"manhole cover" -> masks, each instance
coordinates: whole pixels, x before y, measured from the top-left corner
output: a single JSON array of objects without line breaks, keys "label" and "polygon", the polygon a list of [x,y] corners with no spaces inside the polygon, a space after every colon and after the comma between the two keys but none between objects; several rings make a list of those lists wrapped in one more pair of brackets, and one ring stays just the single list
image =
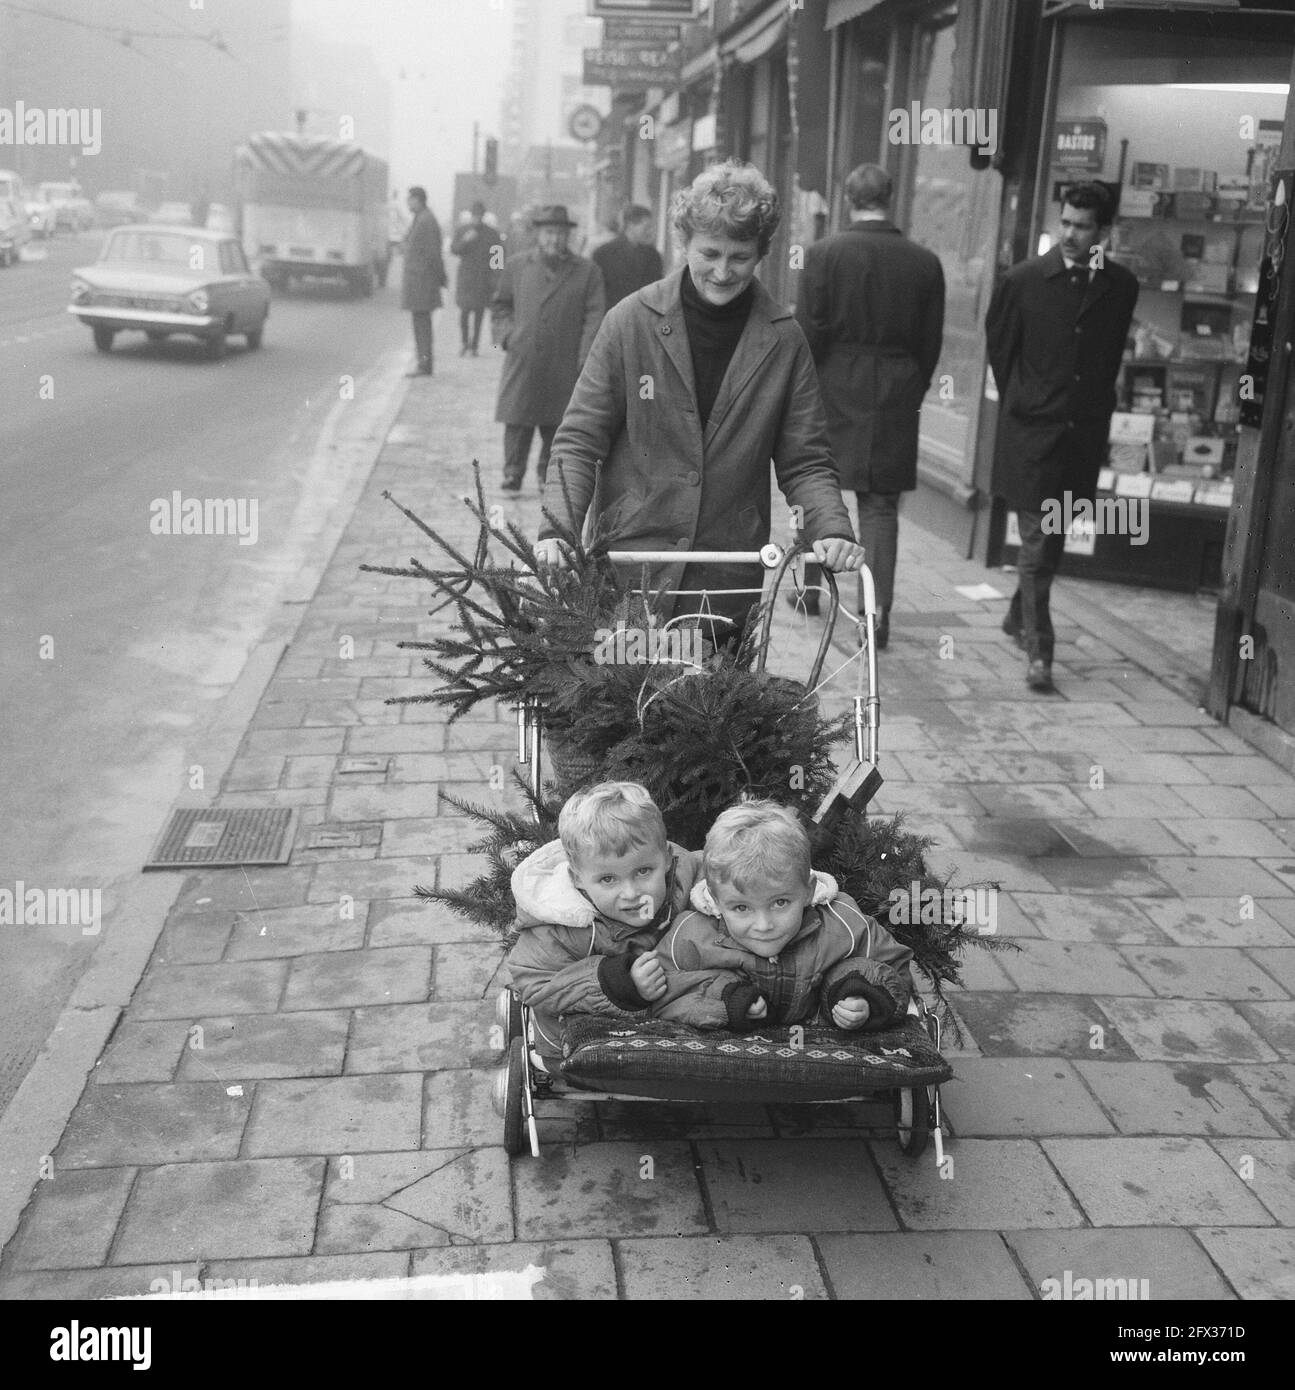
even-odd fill
[{"label": "manhole cover", "polygon": [[218,809],[214,808],[188,808],[175,811],[144,866],[144,870],[187,867],[221,867],[286,864],[289,859],[299,812],[294,808]]}]

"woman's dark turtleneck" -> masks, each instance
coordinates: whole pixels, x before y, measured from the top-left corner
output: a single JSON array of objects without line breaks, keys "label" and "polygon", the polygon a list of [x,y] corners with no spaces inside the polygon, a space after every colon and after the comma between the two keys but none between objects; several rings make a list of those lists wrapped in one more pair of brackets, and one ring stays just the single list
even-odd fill
[{"label": "woman's dark turtleneck", "polygon": [[681,282],[681,301],[692,361],[701,427],[704,431],[725,374],[745,327],[754,298],[754,281],[728,304],[717,306],[706,300],[695,286],[685,265]]}]

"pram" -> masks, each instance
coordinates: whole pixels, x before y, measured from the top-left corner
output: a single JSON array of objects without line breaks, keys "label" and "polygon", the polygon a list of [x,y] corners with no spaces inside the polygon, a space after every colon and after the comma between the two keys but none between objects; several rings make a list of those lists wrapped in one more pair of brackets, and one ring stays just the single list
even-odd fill
[{"label": "pram", "polygon": [[[648,1101],[831,1104],[890,1095],[894,1128],[901,1152],[916,1159],[934,1137],[937,1163],[944,1162],[939,1087],[952,1073],[940,1050],[940,1023],[937,1014],[914,995],[903,1026],[880,1032],[858,1035],[819,1025],[763,1027],[749,1033],[697,1032],[677,1024],[582,1015],[565,1019],[565,1056],[557,1076],[537,1064],[530,1051],[534,1025],[530,1010],[508,986],[498,996],[496,1021],[505,1056],[494,1077],[492,1102],[503,1121],[503,1143],[508,1154],[540,1156],[537,1101]],[[876,603],[872,572],[860,571],[860,687],[853,700],[854,758],[821,805],[815,820],[839,816],[846,808],[862,809],[882,781],[877,770],[880,702],[877,692]],[[764,568],[762,589],[714,592],[761,594],[756,670],[763,672],[776,602],[784,577],[791,571],[797,592],[804,594],[802,553],[771,544],[756,552],[612,552],[608,558],[618,566],[758,564]],[[543,709],[535,698],[517,703],[518,762],[527,767],[531,792],[538,799],[542,783]],[[824,570],[829,602],[824,629],[805,687],[815,692],[829,651],[841,602],[833,574]]]}]

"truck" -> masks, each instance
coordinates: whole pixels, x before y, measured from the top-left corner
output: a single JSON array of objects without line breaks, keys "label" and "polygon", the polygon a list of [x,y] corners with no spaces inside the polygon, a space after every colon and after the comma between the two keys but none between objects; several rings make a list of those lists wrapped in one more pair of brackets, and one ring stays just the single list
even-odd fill
[{"label": "truck", "polygon": [[293,133],[266,132],[250,136],[236,153],[235,165],[240,235],[247,259],[275,289],[286,289],[292,279],[344,279],[355,295],[367,296],[386,281],[389,263],[387,196],[388,170],[385,162],[355,144]]}]

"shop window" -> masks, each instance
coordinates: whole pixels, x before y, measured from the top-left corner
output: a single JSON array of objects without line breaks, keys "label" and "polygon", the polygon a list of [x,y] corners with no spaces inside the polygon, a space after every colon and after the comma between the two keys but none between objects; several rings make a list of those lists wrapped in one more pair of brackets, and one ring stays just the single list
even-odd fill
[{"label": "shop window", "polygon": [[[941,138],[948,143],[920,143],[920,132],[895,123],[893,111],[886,138],[908,135],[900,164],[910,172],[909,193],[904,218],[908,235],[940,257],[946,284],[946,306],[942,355],[921,415],[923,461],[969,486],[974,464],[974,432],[984,376],[984,317],[992,284],[994,241],[997,224],[1001,182],[997,173],[972,170],[964,127],[944,123],[943,113],[953,111],[954,29],[951,18],[939,26],[920,27],[915,36],[911,93],[921,112],[939,112]],[[990,129],[988,112],[979,125],[982,131]]]}]

